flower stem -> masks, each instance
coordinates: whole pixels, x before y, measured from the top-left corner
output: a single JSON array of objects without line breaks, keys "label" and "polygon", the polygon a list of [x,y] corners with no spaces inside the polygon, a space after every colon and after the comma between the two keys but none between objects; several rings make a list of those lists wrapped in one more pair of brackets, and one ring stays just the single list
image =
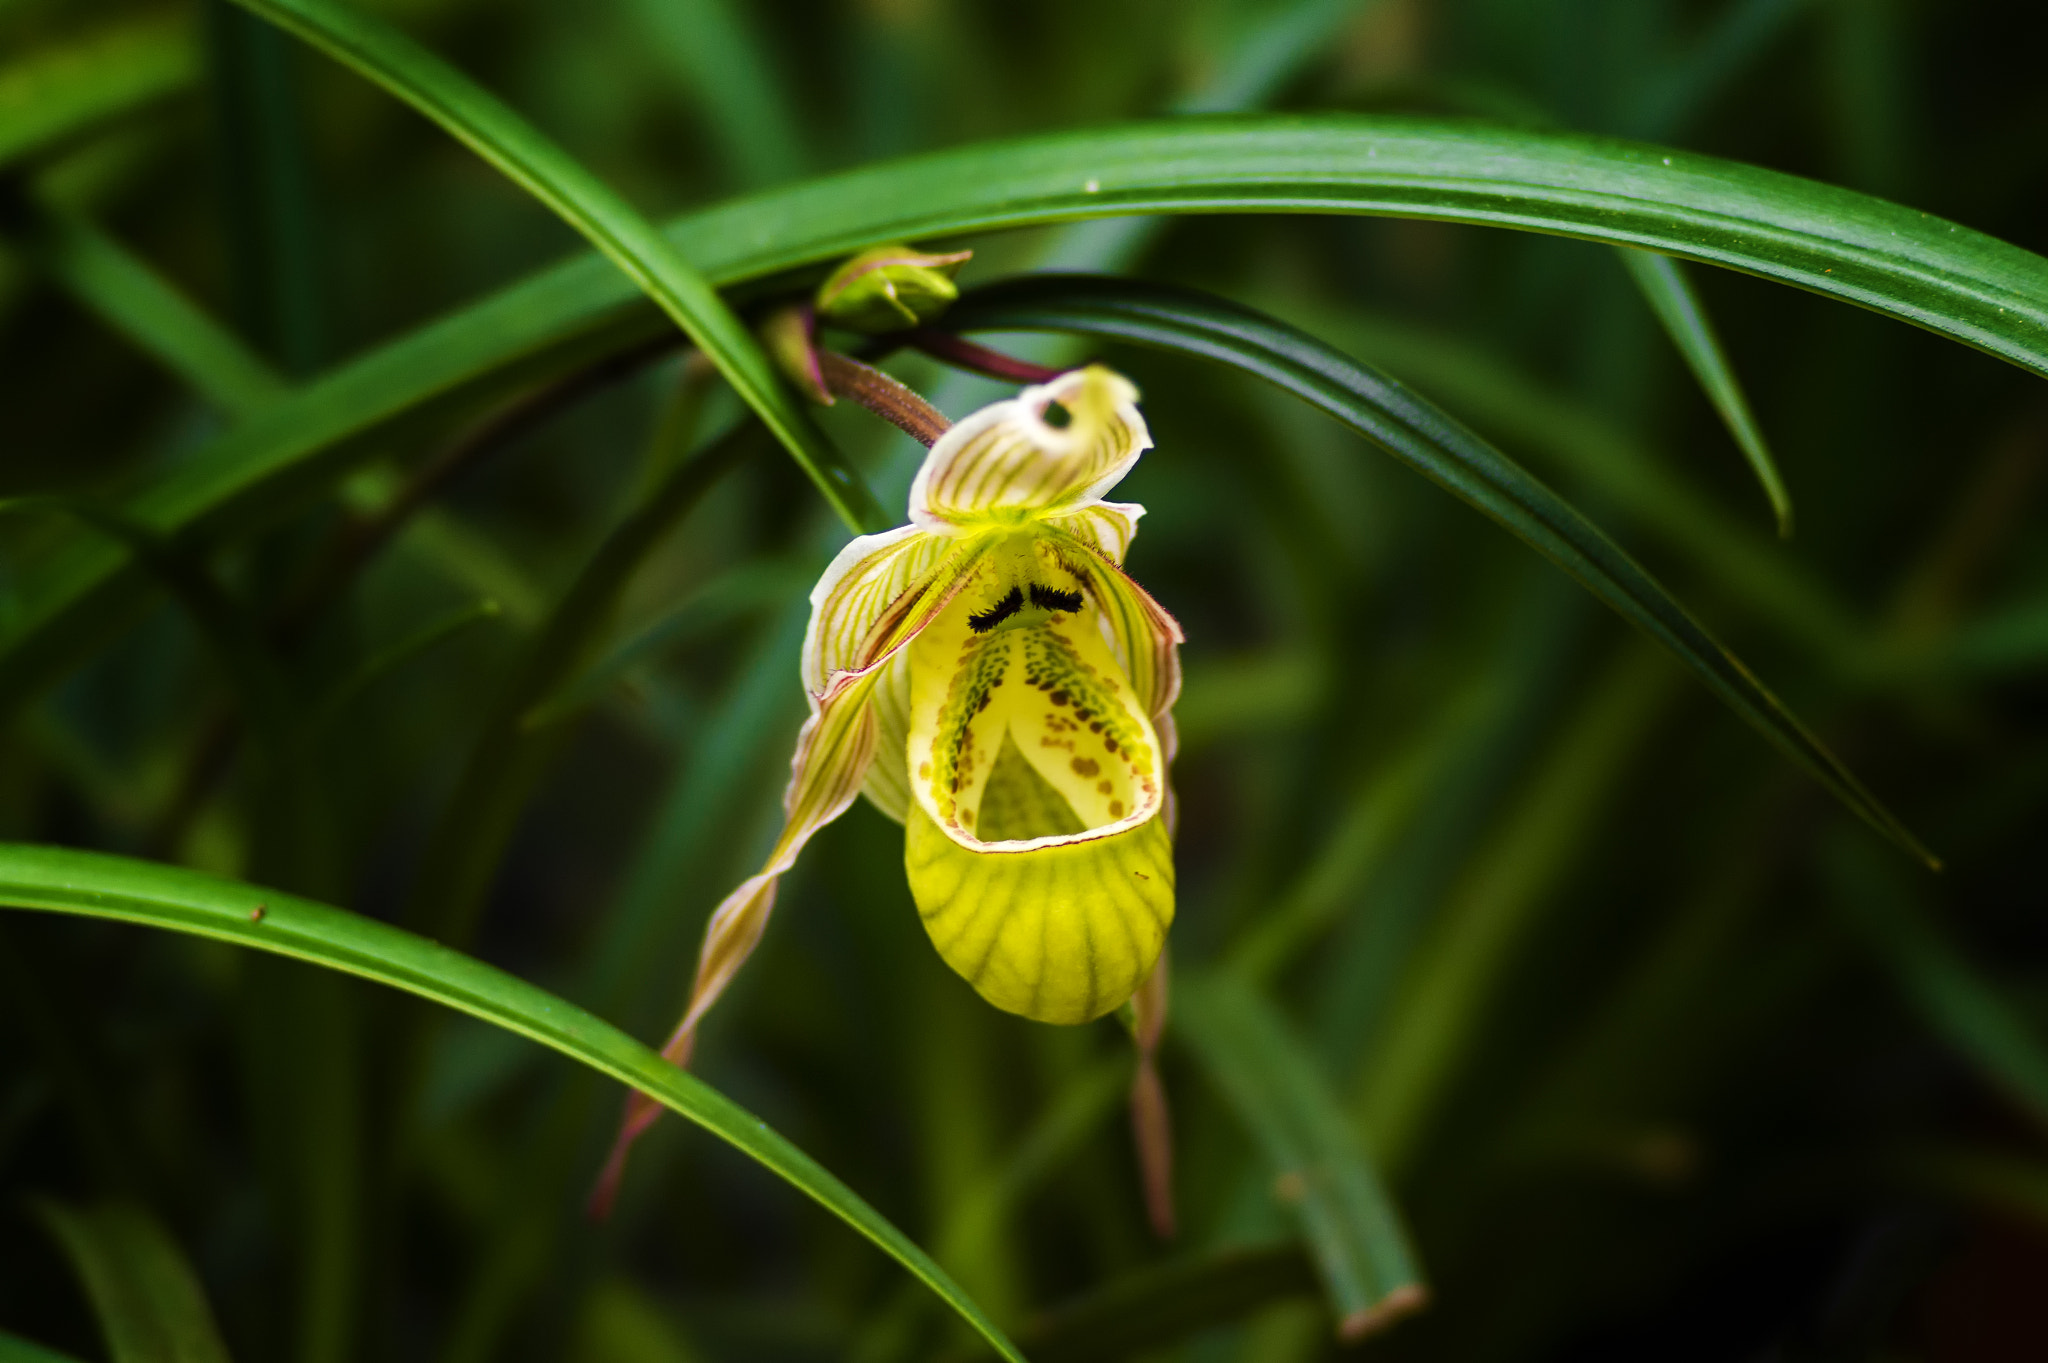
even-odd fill
[{"label": "flower stem", "polygon": [[1065,368],[1043,366],[1011,356],[968,340],[954,333],[923,326],[902,337],[909,345],[949,364],[998,379],[1022,383],[1045,383],[1065,372]]},{"label": "flower stem", "polygon": [[929,448],[950,426],[952,422],[912,390],[878,369],[831,350],[818,350],[816,359],[827,390],[835,397],[848,398],[894,424]]}]

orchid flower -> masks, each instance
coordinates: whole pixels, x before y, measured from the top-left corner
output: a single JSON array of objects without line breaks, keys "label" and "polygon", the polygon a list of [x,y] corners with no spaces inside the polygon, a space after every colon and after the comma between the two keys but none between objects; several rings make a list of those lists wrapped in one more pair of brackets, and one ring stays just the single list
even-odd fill
[{"label": "orchid flower", "polygon": [[[800,668],[810,703],[785,796],[786,824],[761,871],[732,891],[709,919],[687,1011],[662,1053],[685,1064],[696,1026],[761,938],[781,878],[811,836],[862,795],[906,828],[905,861],[912,897],[940,956],[995,1007],[1048,1023],[1083,1024],[1132,1000],[1158,964],[1175,905],[1168,770],[1175,742],[1171,711],[1179,690],[1178,623],[1121,568],[1143,507],[1103,500],[1151,444],[1132,383],[1102,366],[1088,366],[989,406],[954,425],[934,442],[909,494],[908,525],[847,543],[816,584]],[[660,1110],[636,1092],[599,1196],[606,1199],[627,1146]],[[1137,1033],[1147,1074],[1163,997],[1163,982],[1141,995]]]}]

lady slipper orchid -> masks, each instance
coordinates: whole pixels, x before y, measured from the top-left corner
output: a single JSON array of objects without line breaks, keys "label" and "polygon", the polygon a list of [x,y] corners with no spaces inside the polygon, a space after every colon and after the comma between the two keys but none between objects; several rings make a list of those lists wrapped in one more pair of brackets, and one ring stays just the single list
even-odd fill
[{"label": "lady slipper orchid", "polygon": [[[709,921],[688,1008],[663,1054],[684,1063],[696,1026],[761,937],[777,885],[809,838],[862,794],[906,828],[905,861],[915,905],[938,953],[992,1005],[1040,1021],[1078,1025],[1124,1005],[1154,971],[1175,909],[1168,770],[1175,744],[1171,713],[1179,688],[1179,626],[1121,567],[1143,507],[1103,500],[1151,444],[1131,383],[1106,368],[1090,365],[978,411],[936,439],[909,493],[908,526],[850,541],[815,586],[801,669],[812,712],[801,733],[784,802],[788,819],[762,870],[724,899]],[[609,1170],[658,1108],[629,1099],[629,1118]]]}]

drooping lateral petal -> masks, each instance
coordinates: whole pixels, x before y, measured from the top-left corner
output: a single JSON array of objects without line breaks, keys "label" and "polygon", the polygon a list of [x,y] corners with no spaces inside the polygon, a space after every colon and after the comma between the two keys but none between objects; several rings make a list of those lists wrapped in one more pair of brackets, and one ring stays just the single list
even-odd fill
[{"label": "drooping lateral petal", "polygon": [[[788,870],[809,838],[848,807],[861,789],[874,746],[875,724],[867,702],[878,668],[862,673],[841,673],[825,697],[813,697],[814,710],[801,732],[784,801],[788,819],[762,870],[745,881],[720,903],[708,920],[686,1011],[660,1052],[674,1064],[688,1065],[698,1024],[759,943],[771,913],[780,876]],[[603,1216],[612,1204],[632,1144],[659,1118],[663,1108],[638,1090],[628,1093],[620,1131],[591,1199],[592,1210]]]},{"label": "drooping lateral petal", "polygon": [[882,533],[856,537],[839,551],[810,594],[812,611],[802,650],[802,677],[805,688],[813,697],[824,694],[835,673],[857,671],[873,664],[890,632],[889,619],[913,609],[918,598],[912,592],[928,585],[947,556],[962,547],[960,540],[911,525]]},{"label": "drooping lateral petal", "polygon": [[[772,910],[777,884],[812,835],[841,814],[861,791],[874,756],[878,726],[871,700],[891,661],[940,616],[972,574],[975,555],[971,550],[942,564],[898,598],[869,629],[860,655],[872,659],[858,670],[835,672],[822,692],[811,695],[812,712],[800,734],[784,799],[786,824],[760,872],[746,880],[720,903],[707,924],[690,998],[683,1016],[661,1053],[679,1066],[688,1062],[696,1028],[760,940]],[[636,1091],[628,1095],[621,1129],[591,1201],[600,1213],[611,1204],[631,1145],[660,1116],[661,1107]]]},{"label": "drooping lateral petal", "polygon": [[[910,496],[910,517],[918,525],[965,524],[1007,511],[1049,511],[1093,501],[1118,482],[1152,441],[1135,404],[1138,390],[1125,379],[1102,366],[1089,366],[1023,391],[1017,398],[985,407],[954,425],[934,444],[914,482]],[[1046,417],[1055,402],[1065,414],[1064,424],[1055,426]]]},{"label": "drooping lateral petal", "polygon": [[908,651],[898,651],[881,668],[869,701],[876,725],[875,755],[869,767],[863,792],[879,811],[899,824],[905,821],[911,796],[906,758],[911,690]]},{"label": "drooping lateral petal", "polygon": [[1137,1057],[1129,1103],[1132,1130],[1148,1215],[1154,1230],[1161,1239],[1172,1239],[1176,1229],[1173,1177],[1174,1151],[1170,1114],[1165,1089],[1157,1069],[1156,1056],[1166,1023],[1170,981],[1170,953],[1164,946],[1149,977],[1132,996],[1134,1041]]}]

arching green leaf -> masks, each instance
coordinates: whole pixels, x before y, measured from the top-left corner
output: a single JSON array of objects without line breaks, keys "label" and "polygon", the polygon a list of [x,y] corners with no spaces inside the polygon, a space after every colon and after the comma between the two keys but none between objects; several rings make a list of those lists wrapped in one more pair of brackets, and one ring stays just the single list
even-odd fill
[{"label": "arching green leaf", "polygon": [[1302,398],[1466,501],[1529,543],[1678,658],[1715,694],[1881,833],[1931,866],[1936,858],[1734,656],[1726,651],[1669,593],[1577,510],[1454,419],[1397,382],[1289,325],[1212,296],[1159,286],[1077,276],[1032,277],[967,295],[949,316],[948,324],[965,330],[1053,330],[1107,337],[1213,359],[1257,376]]},{"label": "arching green leaf", "polygon": [[933,1289],[1006,1358],[1022,1363],[1022,1356],[928,1256],[847,1187],[755,1117],[642,1044],[567,1001],[458,952],[377,921],[292,896],[161,864],[47,846],[0,844],[0,904],[143,924],[267,951],[373,980],[453,1008],[543,1044],[649,1095],[760,1163],[867,1237]]},{"label": "arching green leaf", "polygon": [[[871,244],[1125,214],[1313,212],[1409,216],[1534,230],[1641,247],[1746,271],[1872,308],[2048,375],[2048,260],[1975,231],[1869,196],[1734,162],[1600,138],[1502,129],[1461,122],[1326,115],[1179,120],[973,146],[878,165],[757,194],[678,219],[666,232],[673,245],[713,284],[732,286],[831,260]],[[655,333],[659,314],[606,262],[590,256],[555,267],[350,362],[184,464],[135,498],[132,514],[161,528],[229,533],[325,485],[371,449],[370,441],[443,420],[513,386],[536,381]],[[47,563],[24,587],[16,624],[0,648],[0,712],[20,702],[118,621],[139,584],[105,546],[84,545]]]}]

